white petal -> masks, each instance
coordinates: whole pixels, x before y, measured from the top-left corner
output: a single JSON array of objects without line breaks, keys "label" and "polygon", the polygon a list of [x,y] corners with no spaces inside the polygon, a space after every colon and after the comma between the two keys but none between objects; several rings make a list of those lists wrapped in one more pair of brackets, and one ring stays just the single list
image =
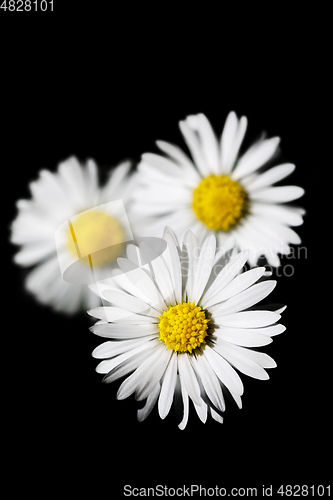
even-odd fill
[{"label": "white petal", "polygon": [[221,161],[222,169],[223,173],[229,173],[231,169],[231,162],[227,162],[229,157],[233,156],[232,152],[233,148],[234,141],[237,133],[238,124],[238,120],[236,115],[233,111],[228,114],[223,130],[220,143],[221,145]]},{"label": "white petal", "polygon": [[298,186],[280,186],[278,187],[272,187],[265,189],[257,191],[251,194],[251,200],[255,200],[262,201],[270,203],[283,203],[295,200],[302,196],[304,193],[304,189]]},{"label": "white petal", "polygon": [[227,327],[221,328],[215,328],[214,332],[214,336],[221,339],[234,344],[247,347],[257,347],[267,345],[272,342],[270,336],[259,332],[262,329],[242,329]]},{"label": "white petal", "polygon": [[218,379],[214,371],[206,359],[202,354],[195,357],[191,355],[190,360],[194,369],[199,376],[201,380],[204,389],[208,397],[215,407],[223,411],[225,410],[225,404],[220,384]]},{"label": "white petal", "polygon": [[226,173],[229,173],[233,168],[238,156],[240,147],[244,138],[247,127],[247,118],[244,116],[242,116],[239,121],[236,134],[233,142],[228,154],[224,167]]},{"label": "white petal", "polygon": [[243,251],[246,249],[248,252],[248,257],[247,259],[251,267],[256,266],[259,258],[263,251],[261,247],[266,248],[263,244],[252,237],[252,234],[247,225],[246,220],[244,224],[240,224],[234,229],[233,233],[235,240],[237,248]]},{"label": "white petal", "polygon": [[274,368],[277,366],[276,363],[273,358],[268,355],[265,353],[256,351],[251,349],[247,349],[242,347],[237,346],[233,346],[234,349],[236,349],[247,357],[251,359],[253,361],[257,363],[264,368]]},{"label": "white petal", "polygon": [[181,392],[183,403],[183,418],[179,425],[177,426],[182,430],[184,430],[187,424],[189,411],[189,406],[188,395],[184,384],[180,383],[181,388]]},{"label": "white petal", "polygon": [[278,222],[287,224],[291,226],[298,226],[304,223],[303,222],[302,215],[297,212],[293,207],[289,206],[280,205],[276,205],[265,203],[255,202],[251,204],[251,212],[256,215],[264,216],[264,217],[278,221]]},{"label": "white petal", "polygon": [[254,177],[253,181],[247,183],[246,186],[247,191],[252,194],[256,190],[273,184],[284,178],[292,173],[295,168],[295,164],[285,163],[271,168],[265,172]]},{"label": "white petal", "polygon": [[184,384],[187,392],[192,401],[199,405],[201,404],[200,391],[199,385],[196,378],[195,374],[188,358],[188,354],[178,355],[178,367],[180,379],[182,385]]},{"label": "white petal", "polygon": [[121,187],[124,180],[127,176],[130,170],[131,166],[131,162],[125,161],[117,166],[115,169],[111,170],[109,178],[105,186],[101,191],[101,202],[106,203],[112,201],[112,200],[121,198],[120,194],[122,190]]},{"label": "white petal", "polygon": [[157,318],[149,316],[139,315],[118,307],[105,307],[98,307],[87,311],[88,314],[96,318],[101,319],[105,321],[112,322],[121,322],[134,325],[139,324],[147,324],[154,323],[158,322]]},{"label": "white petal", "polygon": [[188,260],[187,279],[186,289],[187,297],[191,297],[191,294],[194,288],[195,280],[197,269],[197,264],[199,256],[199,249],[198,242],[195,236],[191,231],[187,231],[184,237],[183,242],[183,253],[185,252]]},{"label": "white petal", "polygon": [[140,299],[126,293],[122,291],[118,290],[104,289],[103,295],[106,299],[114,305],[132,312],[138,313],[151,316],[157,317],[160,313],[154,309],[153,309],[146,303]]},{"label": "white petal", "polygon": [[[150,264],[152,268],[152,272],[155,281],[157,285],[166,304],[174,303],[175,299],[173,286],[171,277],[168,269],[163,258],[160,256],[152,260]],[[143,249],[144,245],[140,245],[140,249]]]},{"label": "white petal", "polygon": [[236,161],[239,151],[242,142],[246,131],[247,125],[247,118],[243,115],[239,121],[238,121],[236,116],[234,112],[232,112],[228,115],[221,139],[221,150],[222,158],[221,162],[222,166],[222,173],[228,174],[232,169]]},{"label": "white petal", "polygon": [[241,397],[233,393],[230,393],[237,405],[241,410],[242,407],[242,402]]},{"label": "white petal", "polygon": [[[53,173],[47,170],[40,170],[40,177],[37,181],[33,182],[29,185],[32,195],[32,200],[29,205],[29,209],[41,211],[46,215],[47,214],[49,221],[55,222],[58,224],[64,221],[73,214],[73,209],[77,208],[75,198],[70,196],[66,197],[66,189],[64,189],[63,181],[58,173]],[[66,162],[77,161],[75,158],[69,158]]]},{"label": "white petal", "polygon": [[165,234],[169,236],[173,242],[175,247],[176,247],[179,252],[180,248],[179,242],[175,233],[169,226],[165,227]]},{"label": "white petal", "polygon": [[185,141],[190,151],[195,164],[202,176],[208,176],[210,173],[209,167],[206,162],[204,158],[200,142],[194,131],[189,127],[188,121],[180,121],[179,126],[182,133]]},{"label": "white petal", "polygon": [[140,380],[138,382],[136,389],[136,393],[135,400],[141,400],[147,398],[152,391],[155,385],[159,382],[165,371],[173,352],[172,349],[167,350],[163,344],[162,344],[155,361],[148,366],[141,370]]},{"label": "white petal", "polygon": [[146,419],[151,412],[156,402],[160,392],[160,385],[158,382],[152,392],[148,396],[146,401],[145,406],[137,411],[137,418],[139,422],[141,422]]},{"label": "white petal", "polygon": [[214,318],[215,313],[217,316],[225,314],[230,314],[247,309],[248,308],[259,302],[268,295],[269,295],[276,285],[277,281],[272,281],[270,280],[254,285],[234,296],[222,303],[211,306],[209,310]]},{"label": "white petal", "polygon": [[[162,229],[169,224],[169,215],[177,210],[178,218],[180,217],[179,212],[184,212],[186,214],[191,204],[191,194],[189,193],[180,200],[176,200],[174,196],[170,193],[173,193],[173,189],[166,186],[164,187],[165,197],[169,198],[165,200],[160,196],[158,197],[155,192],[152,196],[152,191],[144,189],[137,191],[137,195],[134,199],[136,214],[136,218],[137,216],[148,218],[160,216],[167,216],[166,223],[160,224],[159,231],[161,233],[160,227]],[[159,201],[154,201],[155,196],[159,198]],[[148,235],[146,232],[146,236],[153,234],[150,230]],[[138,223],[143,227],[142,221]],[[192,215],[195,215],[191,207]],[[150,229],[150,223],[149,225],[149,231]],[[174,227],[173,223],[171,227]]]},{"label": "white petal", "polygon": [[[285,325],[279,324],[261,328],[252,331],[256,331],[261,334],[270,336],[270,337],[283,333],[286,329]],[[284,308],[282,308],[274,312],[280,314],[283,312]]]},{"label": "white petal", "polygon": [[[165,347],[160,343],[152,348],[149,356],[128,378],[123,381],[118,390],[117,399],[124,399],[131,395],[134,391],[140,390],[140,394],[142,394],[142,390],[145,383],[150,383],[147,379],[147,373],[151,374],[152,368],[155,367],[155,363],[161,358],[161,354]],[[148,396],[152,389],[151,389],[146,396],[143,396],[142,399]],[[158,380],[155,380],[153,385],[154,387]]]},{"label": "white petal", "polygon": [[246,375],[263,380],[269,379],[269,376],[263,368],[272,368],[276,366],[275,361],[270,357],[267,354],[234,345],[219,339],[215,346],[216,351],[219,352],[221,356],[225,357],[233,366]]},{"label": "white petal", "polygon": [[153,185],[146,185],[142,187],[137,189],[133,194],[133,198],[137,200],[140,204],[143,203],[157,204],[162,203],[166,211],[169,209],[169,205],[171,206],[176,203],[183,203],[190,204],[193,198],[192,189],[185,185],[174,186],[170,186],[166,187],[163,183],[159,184],[154,183]]},{"label": "white petal", "polygon": [[202,400],[201,401],[200,405],[197,405],[194,401],[193,403],[198,416],[203,423],[206,423],[207,419],[208,408],[206,403]]},{"label": "white petal", "polygon": [[205,164],[209,167],[211,173],[219,174],[219,152],[217,139],[212,128],[210,123],[204,114],[199,114],[194,116],[190,116],[187,118],[187,122],[191,128],[197,132],[199,136],[201,143],[202,152],[204,156],[205,160]]},{"label": "white petal", "polygon": [[50,241],[54,244],[54,235],[55,229],[54,224],[50,222],[46,215],[39,210],[34,210],[27,208],[29,209],[22,209],[12,224],[12,228],[11,242],[18,244],[33,244],[37,240],[44,241],[42,240]]},{"label": "white petal", "polygon": [[301,240],[297,233],[292,229],[282,224],[278,223],[274,221],[270,221],[270,226],[273,231],[275,231],[275,233],[279,239],[287,241],[289,243],[296,244],[300,244]]},{"label": "white petal", "polygon": [[150,303],[150,299],[129,279],[126,273],[122,273],[114,276],[109,280],[103,280],[102,283],[105,283],[113,288],[118,288],[122,289],[126,292],[142,300],[147,303]]},{"label": "white petal", "polygon": [[205,302],[205,306],[206,308],[216,303],[221,302],[230,298],[246,289],[258,280],[264,275],[265,271],[265,267],[257,267],[241,274],[237,276],[217,295],[209,301]]},{"label": "white petal", "polygon": [[280,141],[280,137],[276,137],[264,140],[250,148],[247,151],[240,159],[237,164],[233,172],[232,177],[234,180],[238,180],[256,170],[263,165],[272,157],[276,150]]},{"label": "white petal", "polygon": [[75,157],[72,157],[59,164],[58,170],[61,179],[62,179],[64,188],[67,193],[68,197],[77,208],[77,213],[85,209],[85,189],[83,173],[82,168],[78,161]]},{"label": "white petal", "polygon": [[285,306],[287,305],[283,306],[279,308],[276,310],[275,311],[276,313],[281,314],[286,310],[287,306]]},{"label": "white petal", "polygon": [[190,302],[194,301],[198,303],[202,295],[207,283],[211,273],[215,257],[216,244],[216,240],[215,235],[211,235],[206,238],[202,246],[196,268],[195,281],[192,290],[188,290],[188,295]]},{"label": "white petal", "polygon": [[214,320],[218,325],[225,326],[237,327],[242,328],[254,328],[266,326],[270,325],[278,321],[281,316],[271,311],[261,311],[250,311],[240,312],[228,315],[215,316]]},{"label": "white petal", "polygon": [[159,399],[158,404],[158,409],[160,417],[163,419],[167,416],[171,407],[174,395],[175,387],[177,379],[177,355],[174,351],[171,356],[169,363],[165,372],[163,380]]},{"label": "white petal", "polygon": [[161,172],[166,173],[171,176],[176,176],[182,178],[184,178],[186,174],[179,166],[172,161],[167,158],[163,156],[152,153],[146,153],[142,155],[143,161],[160,170]]},{"label": "white petal", "polygon": [[[24,245],[20,251],[18,251],[14,257],[14,262],[22,266],[28,266],[33,265],[51,256],[55,255],[56,250],[54,240],[49,241],[47,240],[45,241],[37,241],[32,244],[28,244]],[[60,268],[59,271],[60,274]]]},{"label": "white petal", "polygon": [[219,423],[223,423],[223,417],[212,408],[210,406],[210,410],[212,418],[218,422]]},{"label": "white petal", "polygon": [[134,362],[138,355],[144,352],[143,357],[147,357],[151,355],[151,354],[158,344],[153,341],[147,344],[143,344],[120,355],[114,358],[108,360],[102,361],[96,368],[97,373],[108,373],[116,367],[132,357]]},{"label": "white petal", "polygon": [[[215,234],[217,233],[212,230],[208,229],[208,227],[201,221],[197,219],[195,220],[193,219],[192,225],[185,229],[187,229],[191,230],[195,235],[198,241],[198,243],[202,244],[205,238],[213,234],[217,235]],[[195,214],[191,206],[191,208],[193,215]]]},{"label": "white petal", "polygon": [[[184,186],[188,186],[189,188],[193,188],[197,186],[198,182],[196,177],[189,176],[186,170],[186,176],[181,176],[180,172],[181,168],[174,164],[174,168],[177,168],[176,174],[173,169],[173,176],[167,170],[163,169],[159,169],[142,160],[139,165],[138,168],[139,173],[145,181],[145,185],[156,184],[161,184],[170,187],[175,187],[177,188],[180,184]],[[195,172],[197,170],[192,170]]]},{"label": "white petal", "polygon": [[157,146],[167,154],[180,165],[186,170],[187,174],[194,178],[194,181],[198,183],[200,182],[200,177],[193,163],[190,159],[179,147],[169,143],[162,141],[156,141]]},{"label": "white petal", "polygon": [[130,339],[143,337],[155,334],[158,336],[158,327],[157,323],[144,325],[140,324],[129,324],[125,323],[121,324],[117,323],[107,323],[103,324],[96,324],[89,329],[95,334],[102,337],[118,339]]},{"label": "white petal", "polygon": [[239,376],[236,372],[225,359],[220,356],[215,350],[206,345],[204,351],[203,349],[203,354],[210,365],[218,377],[221,381],[229,390],[238,395],[243,395],[243,385],[241,380]]},{"label": "white petal", "polygon": [[266,241],[266,246],[276,250],[281,253],[289,253],[290,250],[287,244],[287,242],[299,244],[301,241],[297,233],[290,228],[284,225],[270,219],[263,218],[260,216],[252,216],[248,218],[248,228],[255,234],[259,235],[258,240],[261,238]]},{"label": "white petal", "polygon": [[127,259],[122,258],[118,258],[117,261],[119,266],[124,273],[126,273],[127,278],[149,299],[149,304],[159,310],[161,306],[161,297],[155,284],[145,271],[144,269],[138,267],[133,263]]},{"label": "white petal", "polygon": [[223,266],[220,266],[220,268],[225,266],[228,263],[232,256],[231,256],[230,252],[235,246],[235,240],[233,236],[228,236],[230,237],[225,238],[223,232],[218,232],[220,233],[216,233],[216,235],[218,239],[218,248],[216,253],[214,262],[214,266],[217,264],[221,264],[220,260],[221,261],[223,261]]},{"label": "white petal", "polygon": [[[256,265],[257,260],[261,255],[265,255],[269,259],[274,255],[277,259],[277,253],[286,254],[290,253],[290,248],[285,240],[279,239],[271,228],[269,222],[261,219],[257,216],[248,216],[245,224],[238,226],[235,232],[235,236],[239,245],[245,245],[250,249],[249,258],[250,265]],[[272,262],[268,262],[272,265],[276,265]]]},{"label": "white petal", "polygon": [[[175,210],[171,213],[165,214],[157,218],[152,219],[149,225],[146,229],[142,229],[142,236],[151,236],[151,234],[162,235],[163,231],[166,226],[172,227],[177,234],[181,238],[189,227],[196,221],[195,215],[192,208],[184,209],[183,208],[179,210]],[[150,216],[152,213],[152,208],[150,211]],[[141,226],[140,229],[141,232]]]},{"label": "white petal", "polygon": [[83,285],[82,290],[82,306],[84,310],[91,309],[97,307],[101,305],[101,299],[93,293],[92,292],[89,287],[84,287]]},{"label": "white petal", "polygon": [[127,244],[126,249],[126,255],[129,260],[137,265],[142,266],[142,264],[140,250],[138,246],[134,244]]},{"label": "white petal", "polygon": [[[153,343],[144,346],[142,350],[134,355],[126,356],[126,353],[110,360],[103,361],[97,366],[96,371],[99,373],[106,373],[103,379],[103,382],[110,383],[131,373],[135,370],[149,357]],[[132,353],[136,350],[133,350]]]},{"label": "white petal", "polygon": [[98,205],[99,203],[100,190],[98,184],[98,171],[97,166],[94,160],[88,158],[86,165],[86,167],[84,171],[85,181],[86,195],[86,199],[89,200],[89,205],[92,206]]},{"label": "white petal", "polygon": [[166,228],[163,237],[167,243],[167,248],[163,255],[168,265],[173,285],[174,293],[177,304],[182,303],[182,273],[181,269],[179,253],[171,232],[170,233],[170,228]]},{"label": "white petal", "polygon": [[52,283],[59,282],[60,288],[62,284],[66,285],[66,282],[63,281],[60,272],[58,261],[56,257],[54,257],[42,263],[37,266],[27,275],[26,282],[26,288],[33,293],[40,291],[44,294],[45,290],[52,288]]},{"label": "white petal", "polygon": [[251,377],[256,378],[262,380],[266,380],[270,378],[267,373],[261,366],[250,359],[245,355],[235,349],[236,346],[231,345],[227,342],[221,340],[215,345],[214,349],[237,369],[241,372]]},{"label": "white petal", "polygon": [[133,349],[143,344],[153,338],[153,335],[135,340],[123,340],[118,342],[116,341],[111,341],[105,342],[97,347],[93,350],[92,355],[94,358],[99,359],[110,358],[121,354],[128,351],[128,350]]},{"label": "white petal", "polygon": [[233,258],[227,264],[218,275],[215,280],[209,288],[205,292],[202,297],[201,303],[204,308],[209,300],[216,296],[232,281],[242,268],[246,262],[248,255],[248,251],[242,251]]},{"label": "white petal", "polygon": [[103,293],[104,293],[105,290],[115,290],[119,291],[120,289],[112,279],[113,278],[108,278],[108,279],[87,285],[90,290],[100,298],[104,297]]}]

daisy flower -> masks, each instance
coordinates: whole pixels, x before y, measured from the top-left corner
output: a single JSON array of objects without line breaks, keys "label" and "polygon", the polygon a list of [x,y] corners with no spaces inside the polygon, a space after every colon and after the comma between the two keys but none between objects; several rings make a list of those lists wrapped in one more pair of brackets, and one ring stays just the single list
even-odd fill
[{"label": "daisy flower", "polygon": [[[265,369],[276,367],[274,360],[266,354],[250,348],[268,345],[272,341],[271,337],[284,331],[285,327],[278,323],[281,311],[274,311],[252,308],[272,291],[276,284],[274,280],[267,280],[265,267],[258,267],[245,272],[241,271],[248,258],[247,251],[216,250],[216,235],[209,235],[200,247],[192,231],[187,231],[181,249],[173,231],[166,227],[163,237],[167,244],[165,252],[142,267],[134,256],[138,249],[133,245],[128,245],[128,258],[118,258],[121,273],[100,284],[100,292],[110,305],[93,309],[87,312],[100,321],[90,328],[92,332],[109,340],[95,348],[93,356],[102,360],[95,369],[104,376],[104,382],[112,382],[121,377],[127,376],[119,387],[117,398],[121,400],[135,393],[135,399],[144,402],[144,406],[138,410],[138,420],[143,421],[157,402],[160,417],[164,419],[168,414],[174,398],[180,398],[183,408],[182,419],[179,425],[180,429],[184,429],[188,420],[190,399],[202,423],[206,421],[208,415],[222,423],[225,406],[224,394],[229,392],[240,408],[243,385],[238,372],[262,380],[270,378]],[[148,253],[142,244],[141,253]]]},{"label": "daisy flower", "polygon": [[187,229],[192,229],[201,242],[207,235],[215,233],[219,247],[223,246],[228,237],[232,236],[239,249],[249,248],[249,263],[254,266],[261,255],[265,255],[269,264],[276,267],[280,264],[278,254],[288,254],[290,250],[289,243],[300,244],[300,238],[290,226],[297,226],[302,224],[303,209],[284,204],[303,196],[303,189],[297,186],[272,186],[277,182],[284,178],[294,170],[295,166],[289,163],[280,164],[262,172],[258,170],[275,156],[280,139],[276,137],[268,139],[261,138],[240,156],[239,152],[247,127],[247,119],[244,115],[239,120],[233,111],[228,115],[220,140],[218,140],[206,116],[202,114],[189,116],[178,124],[192,158],[188,156],[179,147],[163,141],[157,141],[157,145],[168,157],[151,153],[144,153],[139,168],[139,180],[140,188],[136,191],[134,209],[139,216],[150,217],[150,223],[145,225],[149,236],[163,230],[165,226],[172,226],[178,237],[182,238]]},{"label": "daisy flower", "polygon": [[[99,187],[97,167],[93,160],[88,160],[83,167],[74,156],[60,164],[55,174],[45,169],[40,171],[38,180],[30,183],[31,199],[17,201],[18,214],[12,225],[11,242],[21,247],[14,257],[14,262],[24,267],[35,266],[27,276],[25,283],[26,289],[33,294],[39,302],[50,305],[55,310],[70,314],[74,313],[80,309],[86,309],[100,304],[100,300],[86,286],[65,282],[60,271],[55,239],[56,232],[61,233],[59,226],[63,227],[62,239],[64,243],[62,253],[70,259],[78,260],[79,267],[83,274],[89,267],[88,257],[78,259],[75,234],[80,234],[81,248],[88,247],[91,241],[98,241],[100,245],[106,233],[116,236],[117,243],[122,236],[125,242],[128,238],[116,217],[106,209],[93,210],[98,204],[107,207],[109,202],[122,198],[124,202],[128,201],[128,194],[132,184],[128,180],[131,166],[129,162],[122,163],[112,171],[104,187]],[[104,268],[118,257],[122,249],[120,244],[100,251],[94,263],[96,268]],[[72,225],[67,221],[75,220]]]}]

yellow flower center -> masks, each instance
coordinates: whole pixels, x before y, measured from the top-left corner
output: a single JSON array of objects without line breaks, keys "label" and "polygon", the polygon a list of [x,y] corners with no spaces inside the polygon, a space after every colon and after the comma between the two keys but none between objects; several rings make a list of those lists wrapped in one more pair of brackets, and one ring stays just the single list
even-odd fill
[{"label": "yellow flower center", "polygon": [[218,176],[214,174],[202,179],[198,186],[194,189],[192,207],[198,219],[205,223],[210,229],[226,231],[235,224],[245,213],[247,206],[247,194],[237,181],[231,180],[228,176],[224,175]]},{"label": "yellow flower center", "polygon": [[187,302],[182,304],[176,305],[171,307],[161,315],[159,317],[160,321],[159,324],[160,340],[164,341],[168,349],[172,348],[177,352],[190,352],[206,341],[204,339],[207,335],[207,324],[209,320],[206,319],[205,312],[194,303]]},{"label": "yellow flower center", "polygon": [[94,266],[102,266],[108,264],[117,258],[121,253],[123,248],[124,232],[122,227],[119,222],[107,213],[100,211],[90,211],[82,214],[71,224],[67,232],[67,245],[70,251],[83,262],[88,265],[92,262]]}]

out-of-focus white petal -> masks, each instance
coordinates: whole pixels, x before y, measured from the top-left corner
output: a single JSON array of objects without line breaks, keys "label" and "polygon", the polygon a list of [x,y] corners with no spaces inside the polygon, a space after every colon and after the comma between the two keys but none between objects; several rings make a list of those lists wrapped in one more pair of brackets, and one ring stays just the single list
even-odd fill
[{"label": "out-of-focus white petal", "polygon": [[281,186],[277,187],[270,187],[266,189],[259,190],[251,194],[251,199],[268,203],[285,203],[300,198],[304,193],[304,189],[298,186]]},{"label": "out-of-focus white petal", "polygon": [[206,176],[210,174],[210,169],[206,162],[202,152],[200,142],[198,138],[187,122],[188,121],[180,121],[179,125],[185,141],[190,151],[195,164],[199,171],[202,176]]},{"label": "out-of-focus white petal", "polygon": [[246,131],[247,125],[247,118],[243,115],[238,122],[235,112],[230,112],[225,123],[225,124],[221,138],[221,174],[229,174],[231,171],[236,161],[239,151],[242,142]]},{"label": "out-of-focus white petal", "polygon": [[280,137],[276,137],[264,140],[248,150],[239,160],[233,171],[232,176],[233,180],[238,180],[256,170],[267,162],[274,154],[277,148],[280,141]]},{"label": "out-of-focus white petal", "polygon": [[252,194],[256,190],[273,184],[284,178],[292,173],[295,169],[295,165],[288,163],[286,163],[273,167],[267,171],[261,174],[256,176],[252,181],[246,184],[247,190]]}]

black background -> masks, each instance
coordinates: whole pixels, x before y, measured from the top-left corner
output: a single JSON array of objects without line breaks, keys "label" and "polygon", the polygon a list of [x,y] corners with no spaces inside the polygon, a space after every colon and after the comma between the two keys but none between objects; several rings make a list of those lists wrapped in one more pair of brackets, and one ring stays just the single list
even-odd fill
[{"label": "black background", "polygon": [[[326,106],[325,69],[318,57],[320,44],[312,46],[312,35],[283,21],[278,30],[268,28],[261,41],[249,47],[250,35],[241,36],[239,28],[228,37],[207,38],[201,31],[199,18],[185,30],[172,24],[159,33],[159,14],[152,24],[145,15],[102,13],[92,6],[81,11],[67,11],[59,5],[56,12],[43,15],[0,13],[0,20],[4,27],[2,39],[2,190],[6,217],[3,295],[3,334],[10,347],[3,350],[4,386],[7,395],[8,432],[12,435],[9,464],[24,475],[24,486],[27,490],[79,495],[88,490],[95,495],[121,496],[125,484],[137,486],[196,484],[241,487],[288,484],[328,484],[331,407],[330,403],[329,328],[320,325],[322,310],[319,300],[324,293],[317,280],[317,266],[322,256],[317,207],[322,205],[323,166],[319,160],[323,127],[318,112]],[[144,151],[156,151],[154,141],[160,139],[183,145],[177,122],[190,114],[204,112],[219,134],[230,109],[248,117],[249,123],[245,144],[250,144],[264,130],[271,136],[281,136],[281,160],[295,163],[297,168],[288,180],[305,188],[306,193],[299,203],[307,209],[304,225],[296,229],[305,248],[298,259],[283,259],[283,264],[293,265],[293,276],[278,276],[278,284],[272,295],[272,301],[289,305],[282,319],[288,329],[264,350],[276,360],[278,367],[269,371],[270,381],[257,381],[242,376],[245,388],[242,411],[228,401],[223,426],[209,419],[203,426],[191,406],[188,426],[184,431],[179,431],[173,412],[162,422],[155,409],[143,424],[136,421],[137,404],[132,397],[124,401],[115,400],[119,383],[104,385],[95,370],[96,363],[90,352],[102,341],[87,330],[93,322],[86,316],[67,318],[39,305],[22,290],[22,282],[27,272],[11,264],[15,248],[7,244],[10,223],[16,215],[15,200],[30,197],[27,185],[43,167],[54,171],[59,162],[73,154],[82,160],[92,156],[104,170],[128,157],[137,162]],[[286,45],[272,43],[277,34],[287,40]]]}]

